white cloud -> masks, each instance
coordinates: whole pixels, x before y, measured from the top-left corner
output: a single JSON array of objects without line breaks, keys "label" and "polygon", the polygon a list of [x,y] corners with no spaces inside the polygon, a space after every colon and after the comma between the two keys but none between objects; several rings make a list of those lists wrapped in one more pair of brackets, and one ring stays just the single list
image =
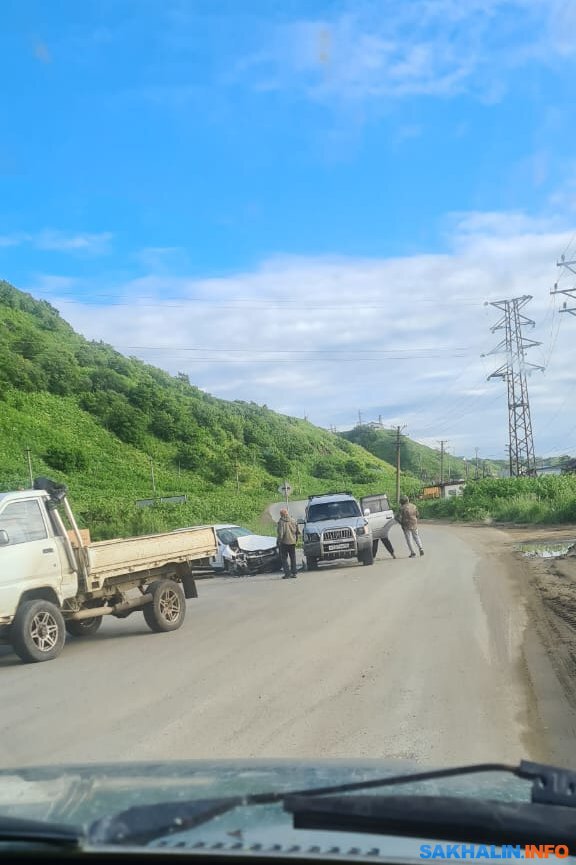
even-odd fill
[{"label": "white cloud", "polygon": [[539,324],[532,335],[544,345],[531,351],[531,360],[540,363],[554,345],[546,375],[536,374],[530,378],[537,452],[576,449],[576,405],[565,397],[576,362],[576,321],[554,312],[549,290],[557,276],[555,262],[569,242],[570,233],[521,214],[468,214],[453,223],[452,247],[444,254],[379,259],[280,256],[264,261],[259,269],[220,279],[196,279],[154,273],[119,285],[100,278],[97,287],[84,283],[82,290],[92,303],[72,302],[56,285],[48,297],[74,326],[90,338],[107,340],[125,353],[135,355],[172,372],[187,371],[192,382],[223,398],[253,400],[326,426],[353,424],[360,408],[366,420],[382,416],[387,424],[406,423],[412,436],[449,439],[451,445],[469,455],[477,445],[486,454],[503,454],[507,435],[505,384],[485,379],[503,360],[498,356],[480,357],[499,343],[499,335],[489,332],[499,313],[484,302],[527,293],[535,295],[528,312]]},{"label": "white cloud", "polygon": [[364,100],[394,98],[417,95],[444,97],[470,92],[488,102],[498,101],[505,91],[507,75],[529,63],[552,65],[574,60],[576,45],[571,36],[576,13],[570,0],[411,0],[350,0],[338,4],[335,14],[319,19],[304,19],[272,26],[260,51],[244,59],[236,69],[240,77],[248,76],[256,88],[298,90],[317,100]]},{"label": "white cloud", "polygon": [[62,231],[50,229],[45,229],[41,231],[32,233],[16,232],[9,234],[0,237],[0,248],[29,244],[40,250],[89,254],[90,255],[101,255],[109,251],[113,235],[109,232],[93,233],[69,233]]},{"label": "white cloud", "polygon": [[42,250],[85,253],[93,255],[105,254],[109,250],[112,234],[108,232],[96,233],[77,233],[69,234],[63,231],[45,230],[34,236],[34,242],[37,247]]},{"label": "white cloud", "polygon": [[5,235],[0,235],[0,248],[6,248],[10,247],[19,246],[27,240],[27,235],[19,233],[12,233]]}]

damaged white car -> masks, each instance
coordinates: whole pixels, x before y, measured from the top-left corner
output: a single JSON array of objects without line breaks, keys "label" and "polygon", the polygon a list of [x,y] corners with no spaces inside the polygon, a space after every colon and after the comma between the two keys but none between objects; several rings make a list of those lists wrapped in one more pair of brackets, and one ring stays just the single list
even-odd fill
[{"label": "damaged white car", "polygon": [[215,572],[232,574],[238,576],[281,570],[281,561],[275,537],[258,535],[246,528],[230,524],[216,524],[214,527],[218,541],[218,553],[211,561],[211,567]]}]

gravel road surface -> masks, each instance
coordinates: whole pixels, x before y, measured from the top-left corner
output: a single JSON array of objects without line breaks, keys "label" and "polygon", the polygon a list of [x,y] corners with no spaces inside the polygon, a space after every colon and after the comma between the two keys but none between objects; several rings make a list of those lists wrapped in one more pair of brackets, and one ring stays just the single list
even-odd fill
[{"label": "gravel road surface", "polygon": [[[189,602],[185,625],[175,634],[150,634],[140,612],[124,621],[106,620],[97,636],[69,640],[59,660],[43,664],[23,666],[6,647],[0,647],[0,677],[3,688],[0,721],[0,766],[70,762],[197,758],[270,757],[305,758],[333,757],[413,759],[438,765],[481,760],[562,759],[574,743],[572,710],[563,701],[529,621],[520,574],[502,532],[496,530],[423,525],[422,535],[426,550],[425,558],[409,560],[399,529],[390,536],[401,558],[393,562],[380,548],[374,566],[335,565],[285,581],[273,574],[244,579],[221,578],[199,582],[200,599]],[[562,718],[563,731],[557,732],[553,718]],[[527,634],[533,636],[526,654]]]}]

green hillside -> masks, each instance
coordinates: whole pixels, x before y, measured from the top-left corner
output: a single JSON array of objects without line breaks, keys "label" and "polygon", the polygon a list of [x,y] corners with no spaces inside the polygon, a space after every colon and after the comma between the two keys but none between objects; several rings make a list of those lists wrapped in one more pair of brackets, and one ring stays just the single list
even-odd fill
[{"label": "green hillside", "polygon": [[[417,478],[423,483],[437,482],[440,478],[440,450],[433,449],[402,435],[400,448],[402,469]],[[396,461],[396,430],[362,425],[341,433],[343,439],[361,446],[377,457],[393,465]],[[468,468],[465,460],[450,454],[444,454],[444,480],[465,478],[467,471],[470,478],[475,478],[476,466],[474,460],[468,461]],[[478,469],[478,476],[500,476],[501,466],[496,463],[479,460]]]},{"label": "green hillside", "polygon": [[[45,474],[68,483],[72,504],[95,538],[159,530],[208,521],[241,521],[255,524],[266,505],[278,499],[277,486],[283,478],[291,480],[296,497],[337,487],[360,493],[394,488],[392,467],[351,442],[298,419],[280,415],[253,403],[220,401],[193,386],[185,375],[171,376],[136,359],[123,356],[108,345],[78,336],[49,303],[37,300],[0,281],[0,490],[30,486],[26,451],[29,447],[34,475]],[[135,500],[154,496],[154,485],[157,497],[186,494],[187,504],[138,507]],[[407,477],[403,486],[409,493],[417,486]]]}]

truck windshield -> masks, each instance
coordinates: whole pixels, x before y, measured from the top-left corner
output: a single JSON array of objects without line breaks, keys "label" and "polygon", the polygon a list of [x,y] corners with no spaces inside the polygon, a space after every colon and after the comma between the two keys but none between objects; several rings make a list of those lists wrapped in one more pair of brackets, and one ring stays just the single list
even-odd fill
[{"label": "truck windshield", "polygon": [[308,522],[316,522],[361,516],[358,504],[352,500],[314,504],[309,506],[307,518]]}]

